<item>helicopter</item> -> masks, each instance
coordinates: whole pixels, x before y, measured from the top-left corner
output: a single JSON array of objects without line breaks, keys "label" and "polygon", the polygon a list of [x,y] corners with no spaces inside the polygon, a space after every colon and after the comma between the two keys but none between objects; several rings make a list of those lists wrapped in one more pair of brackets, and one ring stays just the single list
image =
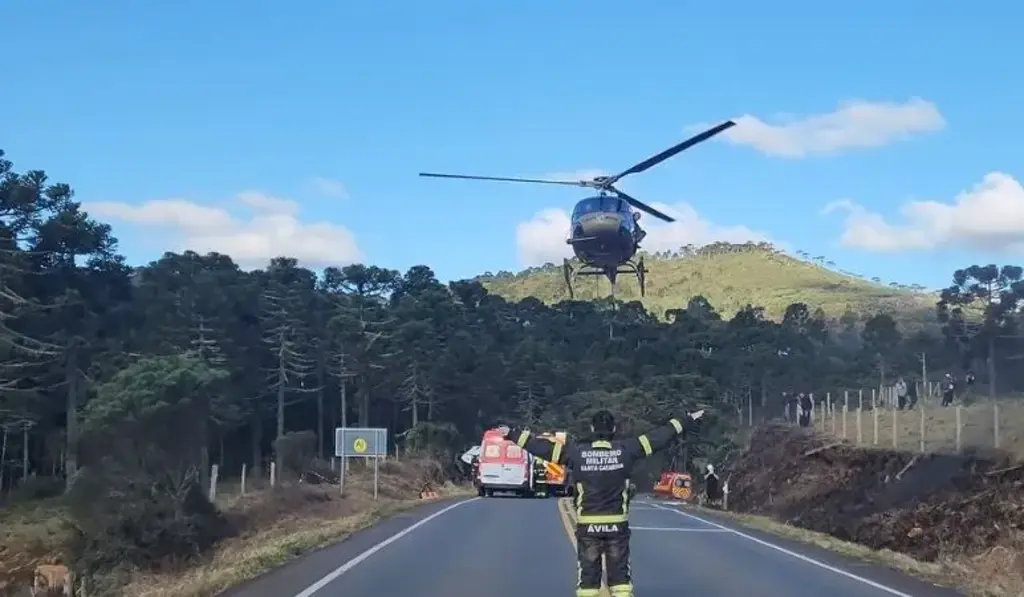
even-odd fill
[{"label": "helicopter", "polygon": [[598,176],[589,180],[560,180],[485,176],[421,172],[418,176],[425,177],[559,185],[583,187],[597,191],[597,195],[584,198],[576,203],[571,216],[571,230],[567,240],[580,264],[576,269],[568,259],[563,260],[563,273],[570,299],[574,298],[573,286],[578,276],[605,276],[610,282],[614,298],[618,274],[633,274],[638,280],[641,296],[645,296],[647,271],[642,256],[634,260],[646,233],[639,225],[640,210],[666,222],[675,222],[673,218],[649,206],[613,186],[627,175],[643,172],[687,149],[735,126],[735,122],[729,120],[681,142],[613,176]]}]

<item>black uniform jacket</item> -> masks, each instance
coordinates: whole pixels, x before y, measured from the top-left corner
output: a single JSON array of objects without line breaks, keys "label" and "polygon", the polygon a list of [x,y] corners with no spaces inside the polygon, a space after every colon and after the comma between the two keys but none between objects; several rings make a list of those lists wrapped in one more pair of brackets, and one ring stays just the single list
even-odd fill
[{"label": "black uniform jacket", "polygon": [[511,429],[507,437],[535,456],[567,467],[572,471],[575,488],[575,504],[577,525],[595,525],[624,526],[628,521],[630,476],[637,461],[667,446],[685,430],[682,421],[693,422],[688,416],[682,419],[671,419],[667,424],[634,438],[559,443],[549,439],[534,437],[529,430]]}]

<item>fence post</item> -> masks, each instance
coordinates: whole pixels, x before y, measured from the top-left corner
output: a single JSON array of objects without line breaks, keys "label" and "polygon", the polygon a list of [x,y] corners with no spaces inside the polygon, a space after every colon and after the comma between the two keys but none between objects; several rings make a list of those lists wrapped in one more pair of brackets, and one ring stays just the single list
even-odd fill
[{"label": "fence post", "polygon": [[962,419],[962,410],[960,405],[955,406],[956,423],[955,444],[956,452],[960,453],[962,449],[961,439]]},{"label": "fence post", "polygon": [[856,424],[857,438],[857,444],[858,446],[862,445],[863,441],[862,418],[862,408],[859,407],[857,410]]},{"label": "fence post", "polygon": [[898,435],[898,423],[899,409],[893,409],[892,426],[892,446],[895,451],[899,448]]},{"label": "fence post", "polygon": [[216,492],[218,480],[219,468],[219,464],[213,464],[211,467],[210,481],[209,492],[209,502],[214,503],[216,499]]},{"label": "fence post", "polygon": [[994,448],[999,450],[1000,444],[1000,424],[999,407],[997,402],[993,406],[994,430],[993,429],[994,437]]},{"label": "fence post", "polygon": [[919,410],[920,416],[919,423],[920,445],[920,452],[925,453],[926,443],[925,435],[926,427],[925,412],[923,408]]},{"label": "fence post", "polygon": [[844,389],[843,425],[844,433],[844,439],[848,437],[847,432],[847,417],[849,410],[849,391]]},{"label": "fence post", "polygon": [[872,407],[873,429],[873,445],[878,445],[879,441],[879,429],[878,412],[879,402],[876,398],[876,393],[875,389],[872,389]]},{"label": "fence post", "polygon": [[240,488],[240,492],[243,497],[246,493],[246,485],[247,467],[246,463],[243,463],[241,471]]},{"label": "fence post", "polygon": [[831,432],[833,436],[836,435],[837,425],[835,407],[834,403],[832,401],[830,393],[826,393],[826,399],[828,406],[828,410],[831,416]]},{"label": "fence post", "polygon": [[276,462],[271,462],[269,467],[270,473],[270,484],[272,488],[276,486]]},{"label": "fence post", "polygon": [[753,427],[753,410],[752,406],[753,402],[752,396],[748,396],[748,423],[750,427]]}]

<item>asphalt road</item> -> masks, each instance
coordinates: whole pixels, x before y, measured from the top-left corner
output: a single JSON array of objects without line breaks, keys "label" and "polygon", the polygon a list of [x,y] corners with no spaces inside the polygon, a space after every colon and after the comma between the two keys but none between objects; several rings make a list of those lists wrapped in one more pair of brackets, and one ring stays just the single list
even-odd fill
[{"label": "asphalt road", "polygon": [[[262,597],[386,597],[393,595],[444,597],[478,594],[490,597],[573,596],[575,588],[575,555],[554,499],[489,498],[431,504],[382,523],[339,544],[313,554],[230,592],[233,596]],[[888,569],[842,559],[835,554],[752,531],[730,529],[725,522],[678,512],[674,506],[638,500],[632,508],[632,566],[636,596],[643,597],[676,597],[687,594],[715,597],[750,595],[770,597],[956,597],[958,593],[915,580]]]}]

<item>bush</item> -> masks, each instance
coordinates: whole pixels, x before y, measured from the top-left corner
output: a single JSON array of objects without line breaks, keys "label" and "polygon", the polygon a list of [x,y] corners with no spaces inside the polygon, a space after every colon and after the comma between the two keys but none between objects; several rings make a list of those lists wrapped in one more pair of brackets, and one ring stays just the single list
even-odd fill
[{"label": "bush", "polygon": [[43,477],[34,475],[29,477],[12,491],[11,500],[16,502],[31,501],[57,497],[63,494],[64,490],[64,480],[57,477]]},{"label": "bush", "polygon": [[179,565],[201,554],[231,532],[226,520],[204,494],[194,473],[177,483],[162,482],[138,473],[132,474],[108,463],[105,467],[82,470],[73,483],[67,498],[73,526],[74,539],[69,558],[77,572],[87,578],[127,568],[152,569],[168,565]]},{"label": "bush", "polygon": [[281,463],[286,472],[293,476],[297,476],[307,469],[310,462],[317,456],[317,436],[313,431],[309,430],[294,432],[289,432],[274,440],[274,448],[281,458]]}]

